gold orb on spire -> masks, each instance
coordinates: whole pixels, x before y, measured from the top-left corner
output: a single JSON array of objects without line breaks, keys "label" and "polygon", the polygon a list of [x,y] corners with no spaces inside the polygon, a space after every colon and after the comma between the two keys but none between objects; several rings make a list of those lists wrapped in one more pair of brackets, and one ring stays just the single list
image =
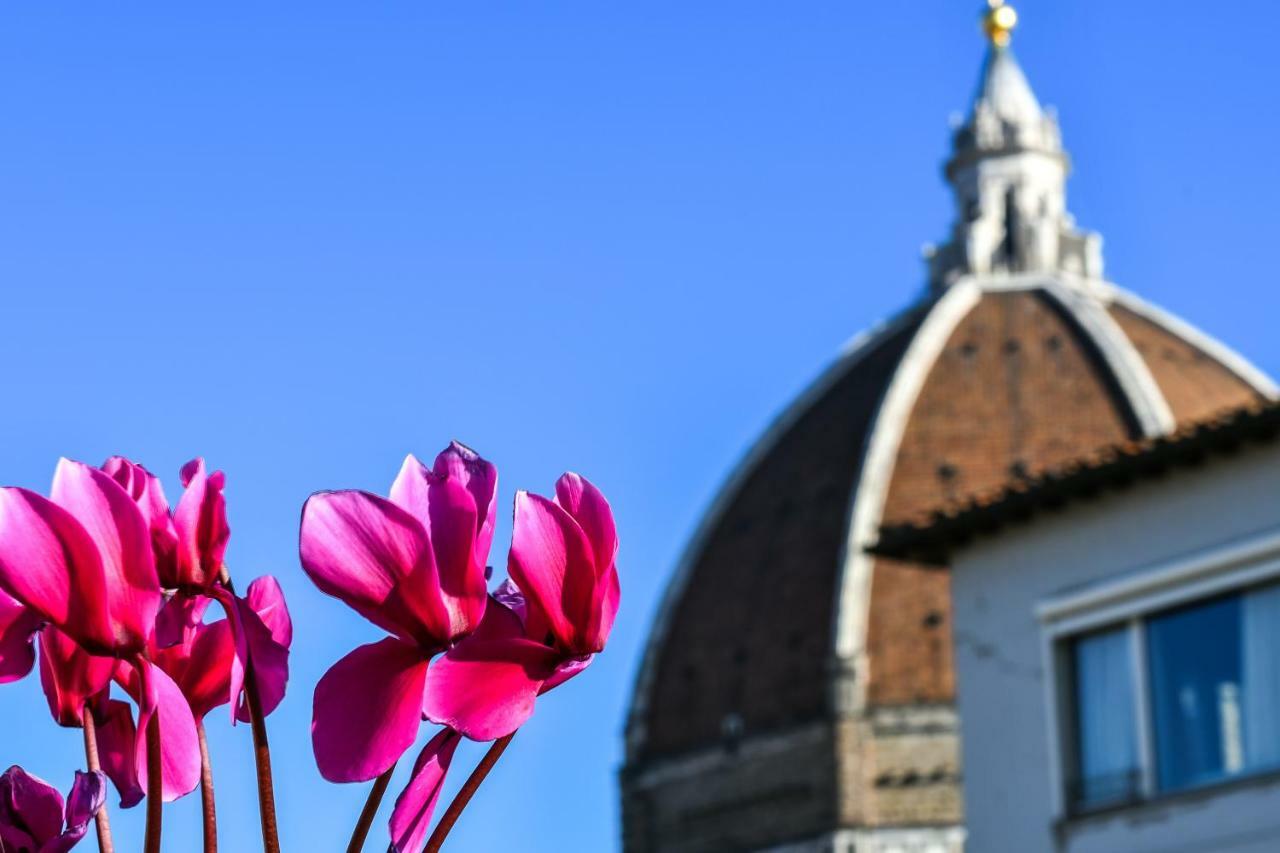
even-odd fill
[{"label": "gold orb on spire", "polygon": [[1011,39],[1011,35],[1018,22],[1018,16],[1016,10],[1011,6],[1005,4],[1004,0],[988,0],[988,8],[982,16],[982,23],[983,29],[992,44],[999,47],[1004,47],[1008,45]]}]

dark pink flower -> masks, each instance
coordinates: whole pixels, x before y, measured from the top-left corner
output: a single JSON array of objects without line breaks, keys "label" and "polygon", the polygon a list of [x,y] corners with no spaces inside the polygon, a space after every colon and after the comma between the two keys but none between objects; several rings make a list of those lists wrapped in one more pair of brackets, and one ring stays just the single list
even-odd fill
[{"label": "dark pink flower", "polygon": [[321,590],[338,598],[393,636],[358,648],[334,665],[316,686],[312,732],[314,750],[321,774],[332,782],[369,781],[391,767],[413,742],[421,721],[422,702],[430,658],[469,633],[479,624],[486,606],[485,562],[492,537],[496,469],[469,449],[455,442],[438,456],[431,470],[410,455],[392,486],[389,500],[360,490],[313,494],[304,507],[300,535],[300,554],[304,569]]},{"label": "dark pink flower", "polygon": [[73,786],[65,804],[61,795],[54,787],[14,765],[0,776],[0,849],[8,853],[64,853],[74,847],[86,833],[90,822],[105,802],[105,779],[101,773],[76,772]]},{"label": "dark pink flower", "polygon": [[[141,503],[113,476],[100,469],[63,459],[56,469],[50,499],[21,488],[0,488],[0,588],[53,626],[90,656],[113,657],[135,681],[141,727],[157,714],[165,737],[165,795],[167,799],[193,790],[199,779],[199,757],[192,714],[176,685],[162,672],[153,670],[147,656],[154,645],[156,622],[162,599],[153,548],[153,524],[146,513],[156,504],[145,487],[136,492],[144,498]],[[89,700],[99,679],[96,667],[63,648],[62,637],[50,634],[50,671],[45,683],[54,715],[66,725],[79,718],[66,705],[72,698]],[[134,753],[140,777],[145,773],[145,738],[140,738]],[[120,463],[115,470],[134,486],[142,475]],[[58,673],[64,663],[72,669]]]},{"label": "dark pink flower", "polygon": [[491,601],[483,623],[471,636],[449,649],[433,666],[424,703],[425,716],[477,740],[490,740],[512,733],[531,716],[536,698],[582,671],[605,645],[619,607],[620,593],[616,566],[617,538],[611,508],[601,492],[583,478],[569,472],[558,481],[554,501],[523,492],[517,493],[514,528],[508,570],[514,582],[504,585]]},{"label": "dark pink flower", "polygon": [[35,658],[34,647],[35,636],[43,621],[39,616],[5,593],[0,590],[0,684],[16,681],[29,673],[33,667]]}]

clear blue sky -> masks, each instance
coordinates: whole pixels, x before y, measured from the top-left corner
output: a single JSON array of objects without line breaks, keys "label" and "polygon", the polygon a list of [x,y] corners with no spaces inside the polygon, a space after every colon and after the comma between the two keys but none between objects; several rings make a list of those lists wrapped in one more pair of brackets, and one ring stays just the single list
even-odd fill
[{"label": "clear blue sky", "polygon": [[[856,332],[915,297],[922,284],[921,244],[945,236],[950,204],[938,172],[948,146],[947,115],[966,106],[981,59],[976,0],[920,0],[911,3],[761,2],[355,3],[130,4],[9,3],[0,14],[0,338],[5,408],[0,423],[0,482],[46,489],[59,454],[96,462],[122,452],[163,473],[172,496],[180,463],[197,453],[228,471],[233,569],[242,582],[263,571],[280,576],[297,621],[290,694],[271,722],[286,850],[332,850],[342,846],[366,791],[320,781],[307,736],[312,685],[333,660],[380,632],[308,585],[295,559],[298,508],[313,489],[357,486],[384,492],[407,450],[427,457],[457,436],[500,465],[503,520],[493,558],[503,564],[513,488],[547,489],[565,467],[592,477],[614,501],[622,539],[623,610],[610,647],[586,675],[548,696],[459,827],[452,850],[611,851],[618,845],[615,787],[623,713],[647,625],[679,550],[728,469],[775,412]],[[1104,234],[1109,275],[1227,340],[1273,373],[1280,373],[1276,259],[1280,152],[1280,13],[1273,2],[1237,0],[1222,17],[1202,2],[1067,3],[1025,0],[1015,48],[1041,100],[1057,105],[1076,168],[1069,200],[1082,225]],[[65,785],[80,758],[79,733],[55,728],[32,679],[0,690],[0,764],[18,762]],[[257,834],[248,733],[211,716],[224,850],[253,850]],[[195,850],[198,796],[167,809],[167,851]],[[123,850],[137,849],[143,810],[113,815]],[[458,782],[476,755],[460,752]]]}]

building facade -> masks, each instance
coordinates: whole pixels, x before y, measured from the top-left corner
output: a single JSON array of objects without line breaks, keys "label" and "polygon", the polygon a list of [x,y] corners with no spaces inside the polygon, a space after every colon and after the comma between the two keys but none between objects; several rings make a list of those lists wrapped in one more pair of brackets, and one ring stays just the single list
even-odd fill
[{"label": "building facade", "polygon": [[1240,412],[1162,440],[1123,449],[916,527],[887,529],[880,549],[921,560],[949,556],[962,745],[966,763],[965,799],[971,848],[989,853],[1066,850],[1070,853],[1262,853],[1280,848],[1280,500],[1280,409],[1273,404]]},{"label": "building facade", "polygon": [[949,576],[930,567],[867,553],[879,528],[1014,480],[1030,477],[1102,446],[1163,435],[1218,410],[1271,398],[1276,387],[1228,348],[1104,278],[1100,239],[1076,227],[1066,205],[1067,158],[1054,116],[1041,107],[1007,44],[1011,9],[997,6],[988,18],[991,41],[968,118],[956,131],[946,176],[955,198],[955,225],[944,244],[931,253],[926,292],[896,317],[855,340],[801,398],[790,405],[729,477],[673,575],[644,655],[627,721],[626,763],[620,774],[625,851],[688,853],[748,851],[959,851],[965,835],[955,700]]}]

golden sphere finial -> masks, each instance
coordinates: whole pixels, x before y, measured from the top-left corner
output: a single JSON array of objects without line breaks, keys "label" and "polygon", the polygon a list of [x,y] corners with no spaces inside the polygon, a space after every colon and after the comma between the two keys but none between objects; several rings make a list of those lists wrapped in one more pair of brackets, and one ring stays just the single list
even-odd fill
[{"label": "golden sphere finial", "polygon": [[992,44],[1001,47],[1007,46],[1011,39],[1011,35],[1018,22],[1018,17],[1014,7],[1005,4],[1004,0],[988,0],[988,8],[982,17],[982,23],[983,29]]}]

